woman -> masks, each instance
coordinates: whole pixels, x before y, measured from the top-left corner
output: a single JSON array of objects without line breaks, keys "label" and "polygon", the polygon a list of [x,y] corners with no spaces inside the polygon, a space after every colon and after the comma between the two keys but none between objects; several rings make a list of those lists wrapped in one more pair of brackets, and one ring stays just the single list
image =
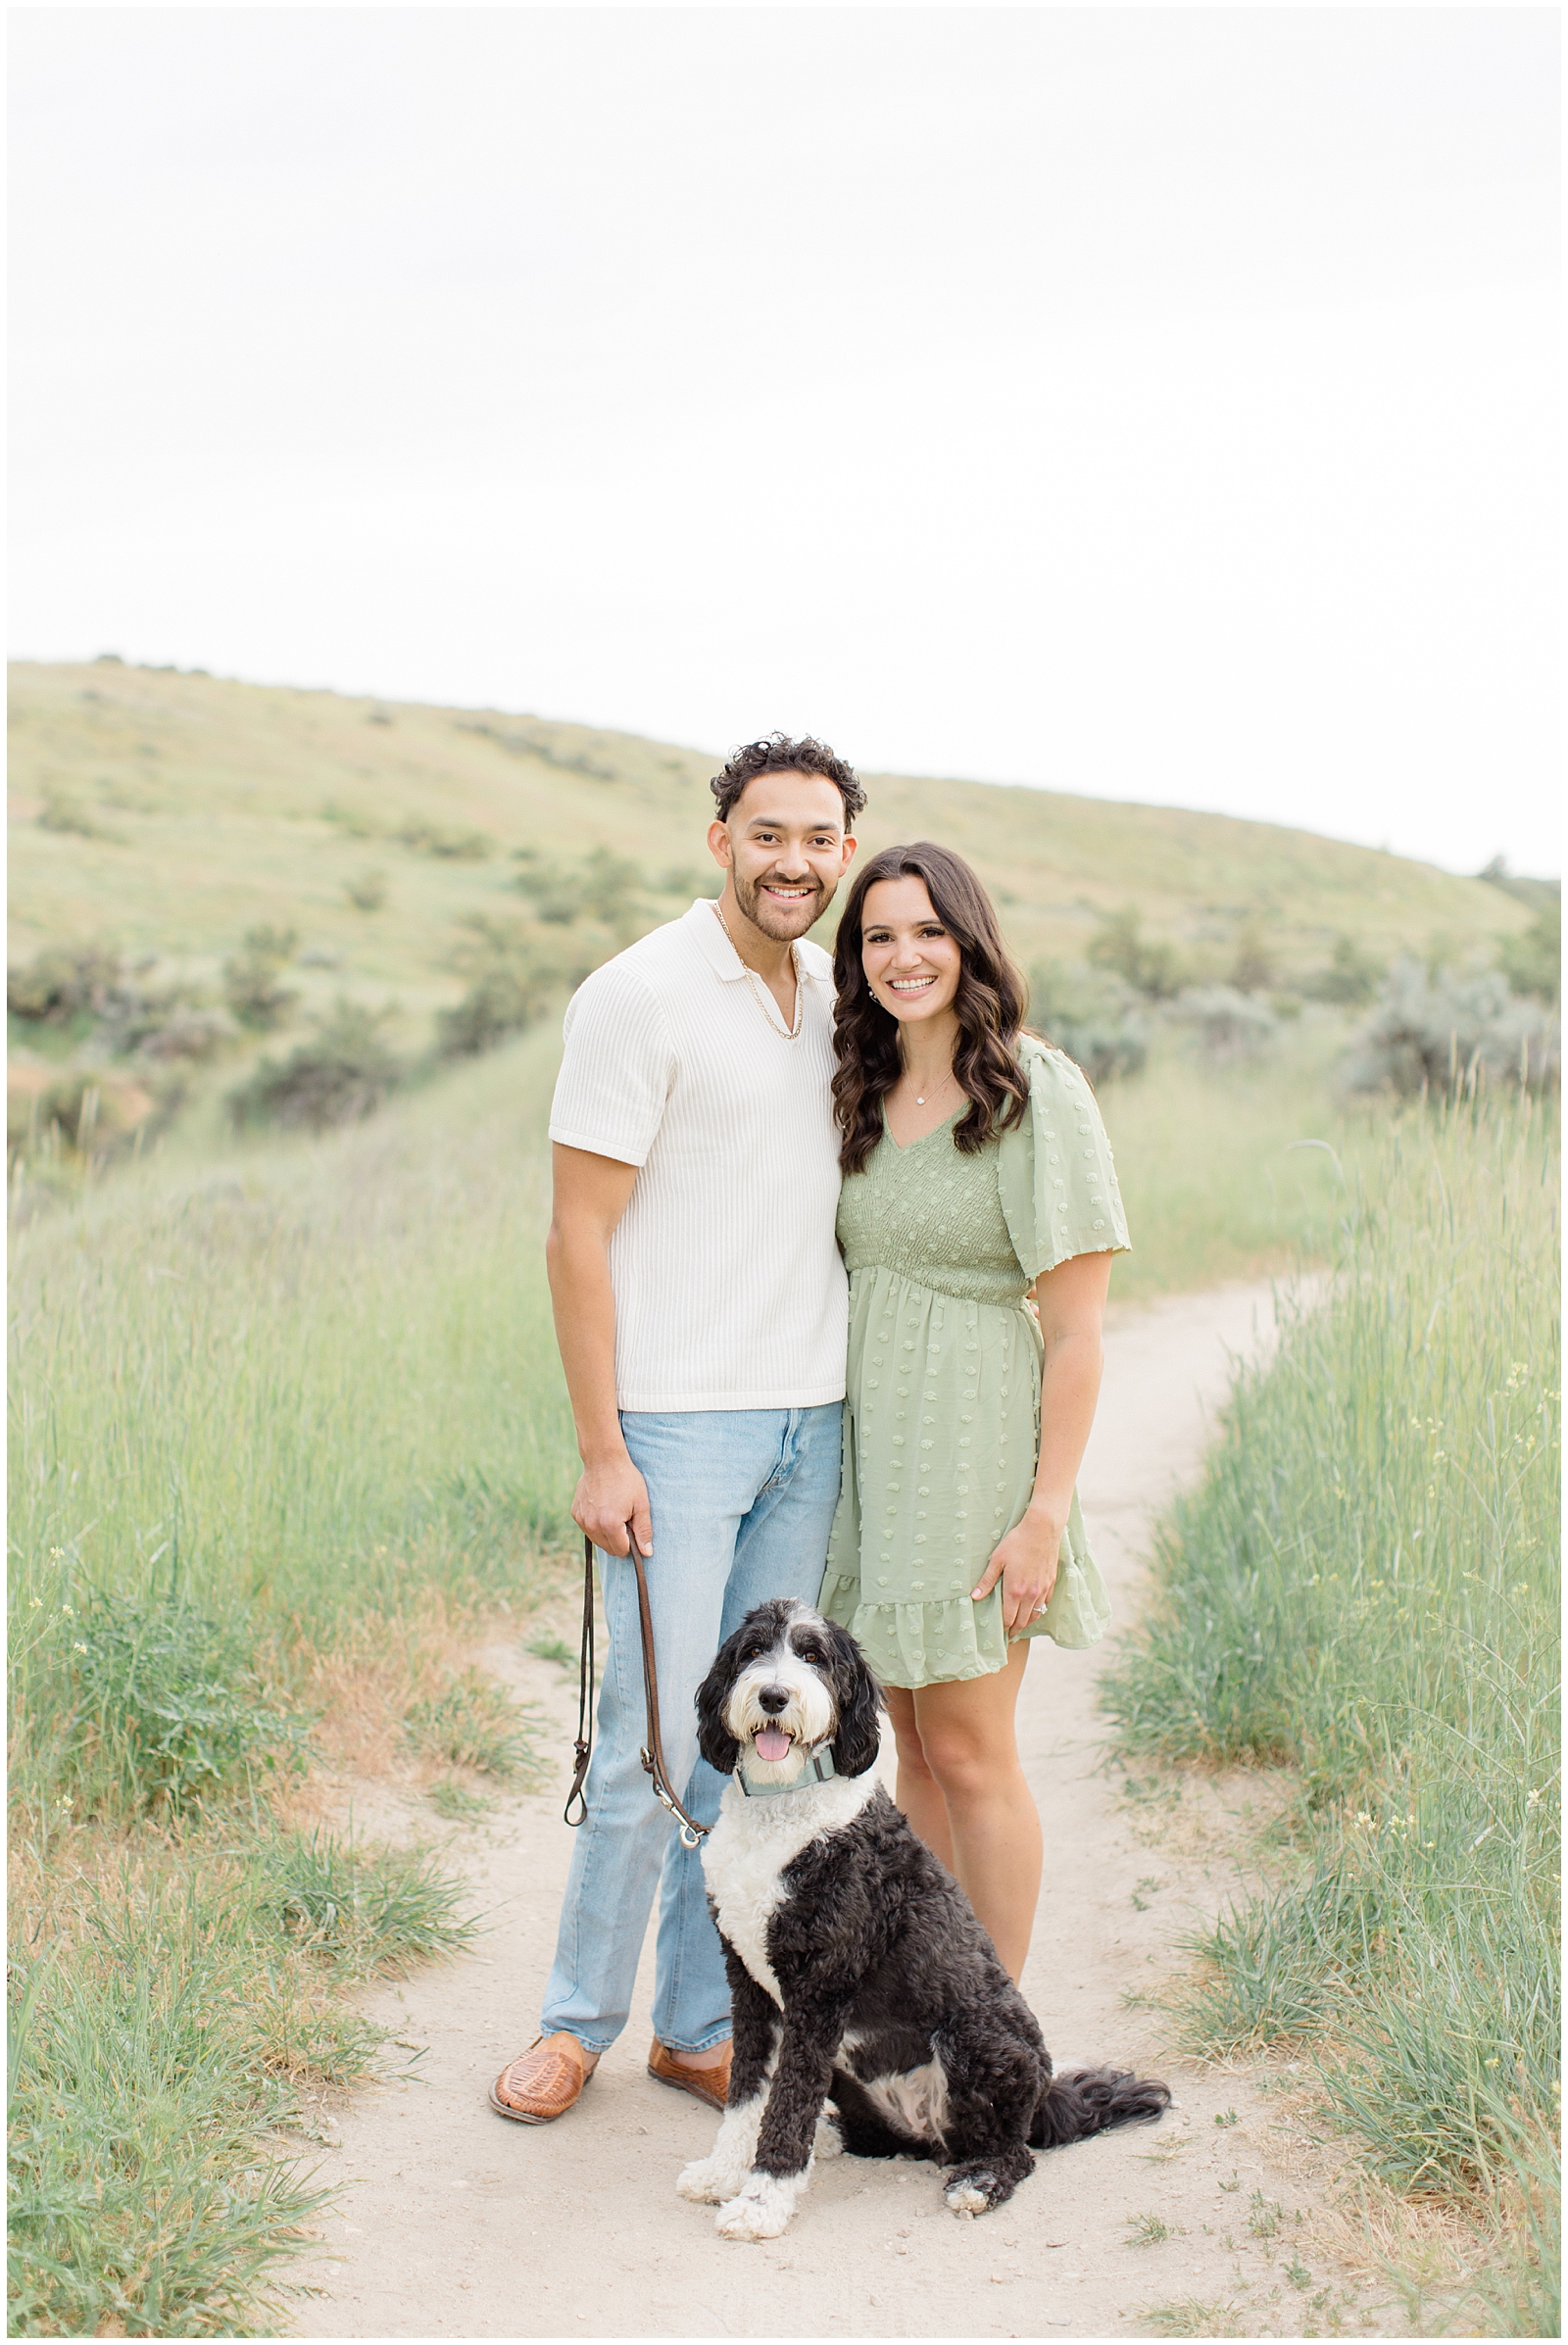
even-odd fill
[{"label": "woman", "polygon": [[852,1280],[844,1476],[820,1604],[857,1636],[884,1685],[898,1741],[898,1804],[961,1883],[1015,1980],[1026,1957],[1041,1876],[1041,1828],[1015,1748],[1014,1712],[1032,1637],[1082,1647],[1099,1639],[1110,1616],[1073,1490],[1097,1403],[1111,1255],[1129,1245],[1108,1144],[1089,1084],[1069,1058],[1022,1030],[1027,999],[983,888],[963,859],[929,842],[882,851],[857,877],[838,930],[835,1094],[844,1176],[837,1230]]}]

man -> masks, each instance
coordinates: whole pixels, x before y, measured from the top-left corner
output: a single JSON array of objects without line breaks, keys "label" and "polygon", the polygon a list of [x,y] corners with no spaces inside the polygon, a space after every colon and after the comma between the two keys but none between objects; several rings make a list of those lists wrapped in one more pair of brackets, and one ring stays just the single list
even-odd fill
[{"label": "man", "polygon": [[856,849],[852,826],[865,800],[855,773],[823,744],[776,735],[738,751],[711,783],[718,812],[708,833],[724,888],[595,971],[570,1002],[552,1117],[554,1210],[547,1250],[556,1325],[583,1464],[572,1518],[596,1542],[610,1642],[598,1711],[598,1734],[537,2040],[496,2079],[491,2106],[520,2122],[547,2123],[572,2107],[598,2060],[624,2027],[655,1888],[662,1888],[650,2075],[722,2109],[729,2079],[729,1993],[697,1851],[684,1849],[639,1760],[646,1731],[632,1538],[647,1561],[665,1759],[691,1815],[711,1822],[723,1783],[697,1755],[694,1694],[717,1647],[752,1607],[770,1595],[816,1600],[839,1486],[848,1290],[835,1239],[838,1135],[832,1113],[831,960],[804,937],[827,907]]}]

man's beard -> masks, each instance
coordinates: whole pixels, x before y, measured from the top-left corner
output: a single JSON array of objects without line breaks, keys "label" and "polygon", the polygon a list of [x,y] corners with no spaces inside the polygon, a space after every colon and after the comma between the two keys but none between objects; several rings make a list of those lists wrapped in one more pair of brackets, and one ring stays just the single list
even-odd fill
[{"label": "man's beard", "polygon": [[736,900],[742,914],[773,942],[790,942],[806,934],[826,907],[829,896],[814,877],[806,884],[809,892],[801,897],[797,904],[787,909],[763,895],[762,888],[775,875],[765,874],[757,882],[747,882],[738,870],[733,870]]}]

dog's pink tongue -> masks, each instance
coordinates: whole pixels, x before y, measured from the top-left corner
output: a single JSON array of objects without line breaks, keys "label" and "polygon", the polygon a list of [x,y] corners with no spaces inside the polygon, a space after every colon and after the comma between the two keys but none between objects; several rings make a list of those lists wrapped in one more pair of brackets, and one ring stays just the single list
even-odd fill
[{"label": "dog's pink tongue", "polygon": [[791,1736],[778,1727],[769,1726],[760,1730],[755,1738],[755,1745],[758,1756],[768,1763],[777,1763],[787,1756],[791,1743]]}]

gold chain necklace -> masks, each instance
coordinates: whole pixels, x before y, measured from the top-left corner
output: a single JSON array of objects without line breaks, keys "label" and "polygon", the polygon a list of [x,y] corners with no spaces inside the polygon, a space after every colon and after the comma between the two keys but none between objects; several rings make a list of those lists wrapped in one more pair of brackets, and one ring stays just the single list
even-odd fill
[{"label": "gold chain necklace", "polygon": [[727,940],[735,951],[744,974],[771,1031],[778,1037],[792,1043],[798,1040],[803,1028],[804,1006],[804,986],[796,945],[792,942],[790,946],[791,963],[796,987],[795,1016],[793,1026],[787,1030],[781,1027],[769,1005],[774,998],[765,991],[757,975],[739,954],[717,900],[711,900],[715,915]]}]

